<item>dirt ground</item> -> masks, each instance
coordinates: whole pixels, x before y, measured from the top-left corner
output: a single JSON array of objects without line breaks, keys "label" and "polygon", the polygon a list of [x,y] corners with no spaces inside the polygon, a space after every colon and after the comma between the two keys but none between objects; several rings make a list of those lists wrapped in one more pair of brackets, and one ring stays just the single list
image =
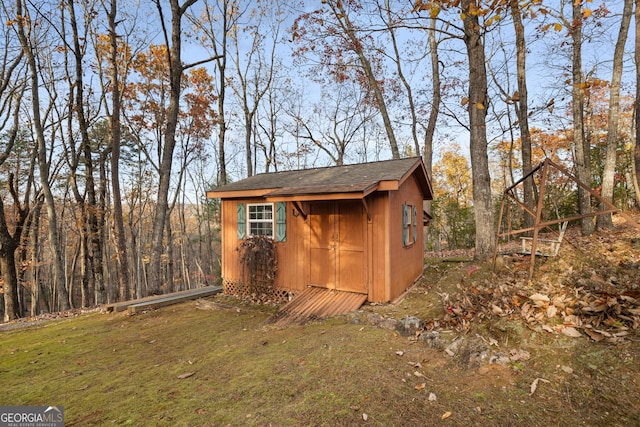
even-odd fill
[{"label": "dirt ground", "polygon": [[495,263],[474,264],[469,253],[444,254],[427,260],[424,279],[414,286],[396,305],[366,306],[365,311],[396,319],[412,316],[422,319],[426,332],[407,339],[416,343],[409,352],[416,359],[429,366],[429,384],[432,389],[440,376],[442,388],[455,395],[457,409],[442,408],[442,418],[446,419],[456,414],[455,425],[478,425],[493,419],[497,425],[640,425],[640,246],[640,230],[618,219],[615,229],[597,232],[588,238],[582,238],[576,228],[569,228],[558,257],[537,258],[533,278],[529,280],[530,256],[515,253],[519,243],[502,250]]}]

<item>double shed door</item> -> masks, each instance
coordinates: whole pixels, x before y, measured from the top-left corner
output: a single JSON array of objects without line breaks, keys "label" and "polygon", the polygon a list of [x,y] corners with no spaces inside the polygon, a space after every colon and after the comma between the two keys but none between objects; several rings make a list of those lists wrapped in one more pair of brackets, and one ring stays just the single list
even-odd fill
[{"label": "double shed door", "polygon": [[366,224],[362,204],[358,201],[340,201],[338,202],[319,202],[311,204],[309,213],[310,235],[310,277],[312,285],[349,292],[367,293],[366,250]]}]

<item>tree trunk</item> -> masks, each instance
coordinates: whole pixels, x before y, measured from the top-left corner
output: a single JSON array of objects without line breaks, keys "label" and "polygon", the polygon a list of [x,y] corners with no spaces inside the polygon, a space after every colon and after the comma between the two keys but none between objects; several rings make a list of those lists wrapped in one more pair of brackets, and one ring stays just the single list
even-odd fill
[{"label": "tree trunk", "polygon": [[[514,25],[515,39],[517,55],[517,73],[518,95],[515,106],[520,133],[521,144],[522,170],[523,176],[528,175],[532,169],[532,157],[531,138],[528,120],[529,115],[528,104],[528,94],[526,76],[526,51],[527,51],[524,26],[522,20],[522,12],[520,8],[519,0],[511,0],[511,14]],[[523,201],[525,206],[533,212],[535,206],[533,177],[529,177],[523,183]],[[531,215],[525,212],[523,216],[525,228],[533,227],[535,218]]]},{"label": "tree trunk", "polygon": [[[33,125],[36,134],[37,150],[37,159],[42,190],[44,194],[49,222],[49,242],[53,258],[54,278],[54,285],[57,293],[59,309],[67,311],[70,307],[69,295],[65,286],[65,275],[61,244],[59,236],[56,207],[49,180],[49,168],[44,131],[44,127],[40,113],[40,93],[39,68],[34,53],[35,49],[27,38],[24,25],[17,25],[19,39],[29,67]],[[16,15],[24,17],[29,14],[22,9],[22,0],[16,0]]]},{"label": "tree trunk", "polygon": [[[573,52],[572,67],[572,111],[576,174],[578,179],[588,186],[591,186],[590,144],[585,136],[584,125],[584,95],[582,67],[582,0],[573,1],[572,10],[572,28],[571,32]],[[589,192],[578,186],[578,207],[580,215],[587,215],[591,213],[590,198]],[[592,217],[588,216],[581,219],[581,232],[583,236],[590,236],[594,229]]]},{"label": "tree trunk", "polygon": [[31,265],[32,263],[32,276],[31,280],[32,296],[30,312],[32,317],[40,313],[38,309],[40,300],[43,293],[41,290],[41,286],[39,278],[39,259],[40,237],[40,219],[42,203],[37,201],[36,202],[33,209],[32,216],[33,218],[30,230],[31,234],[32,256]]},{"label": "tree trunk", "polygon": [[[427,126],[425,131],[424,144],[423,159],[428,178],[431,180],[433,176],[433,145],[437,121],[439,115],[441,99],[440,65],[438,49],[438,43],[436,37],[436,18],[429,18],[428,39],[430,52],[432,76],[431,75],[432,85],[432,107],[429,116]],[[432,200],[424,200],[423,205],[424,211],[431,215]],[[426,232],[430,239],[425,238],[425,249],[432,236],[432,231],[436,230],[432,227],[428,227]]]},{"label": "tree trunk", "polygon": [[[79,33],[75,11],[75,0],[70,0],[68,4],[69,16],[73,39],[73,51],[75,63],[75,72],[73,85],[75,89],[75,102],[72,103],[81,137],[81,146],[78,155],[82,154],[82,159],[85,169],[84,184],[87,200],[79,196],[75,179],[76,168],[73,169],[76,198],[77,202],[81,204],[80,209],[85,220],[81,228],[82,238],[83,299],[82,306],[90,305],[88,290],[99,286],[95,280],[101,280],[101,274],[95,274],[99,268],[96,264],[101,263],[101,259],[96,259],[97,245],[100,240],[95,237],[98,233],[97,226],[97,211],[95,185],[93,174],[93,164],[91,146],[89,135],[89,124],[86,119],[84,96],[83,61],[84,56],[80,41],[82,37]],[[77,167],[79,161],[75,160],[73,164]]]},{"label": "tree trunk", "polygon": [[21,316],[19,308],[18,295],[18,281],[15,262],[15,248],[5,242],[2,242],[0,252],[0,271],[2,272],[4,296],[4,320],[5,322],[17,319]]},{"label": "tree trunk", "polygon": [[216,56],[216,67],[218,71],[219,90],[218,97],[218,180],[217,185],[225,185],[227,180],[225,142],[226,136],[226,119],[225,115],[226,89],[227,84],[226,77],[227,54],[228,54],[227,46],[229,13],[228,12],[229,5],[227,0],[222,1],[224,11],[222,14],[222,26],[223,30],[221,36],[221,48],[222,52],[217,51],[215,40],[212,40]]},{"label": "tree trunk", "polygon": [[0,271],[2,275],[4,296],[4,322],[14,320],[20,316],[18,297],[18,280],[15,259],[15,252],[18,246],[20,235],[18,231],[17,240],[15,235],[11,236],[6,219],[3,200],[0,196]]},{"label": "tree trunk", "polygon": [[119,178],[119,167],[121,136],[120,116],[121,112],[119,71],[118,62],[117,23],[116,19],[117,13],[117,0],[111,0],[110,9],[108,15],[109,27],[111,72],[112,104],[110,131],[111,161],[111,177],[113,208],[113,225],[116,244],[115,251],[120,269],[119,274],[119,297],[122,302],[130,298],[129,286],[130,282],[128,260],[123,215],[121,199],[122,199]]},{"label": "tree trunk", "polygon": [[464,37],[469,63],[469,101],[468,105],[470,133],[470,153],[472,172],[474,211],[476,229],[475,244],[475,259],[482,260],[492,256],[495,242],[494,224],[487,145],[486,128],[486,114],[488,106],[487,91],[487,79],[484,48],[481,37],[478,16],[469,9],[476,3],[472,0],[461,0],[461,6],[463,15]]},{"label": "tree trunk", "polygon": [[[170,0],[171,12],[171,43],[167,39],[168,52],[170,87],[170,96],[162,155],[159,170],[159,180],[155,220],[152,235],[152,251],[149,268],[149,291],[153,294],[157,293],[161,287],[161,256],[164,251],[163,239],[168,217],[168,198],[172,169],[173,155],[176,143],[176,131],[180,109],[181,82],[183,73],[183,67],[181,59],[181,29],[182,17],[185,12],[196,0],[188,0],[180,7],[178,0]],[[160,15],[161,22],[164,29],[164,21],[160,1],[156,0],[156,4]]]},{"label": "tree trunk", "polygon": [[106,236],[107,232],[106,227],[107,195],[108,180],[107,179],[106,163],[107,151],[101,151],[99,157],[99,174],[100,178],[98,204],[97,227],[98,233],[94,237],[99,240],[99,244],[94,255],[94,262],[96,266],[95,274],[99,275],[99,280],[96,278],[96,286],[94,290],[95,298],[95,304],[100,305],[107,302],[107,289],[104,265],[106,260],[104,259]]},{"label": "tree trunk", "polygon": [[[640,207],[640,124],[640,90],[636,90],[634,114],[635,122],[635,136],[634,159],[634,174],[635,178],[634,182],[635,196],[635,201],[636,207]],[[635,40],[634,53],[636,68],[636,88],[640,88],[640,0],[636,0],[635,5]]]},{"label": "tree trunk", "polygon": [[[626,43],[633,7],[633,0],[625,0],[620,28],[614,52],[612,76],[610,89],[608,127],[605,162],[602,179],[602,187],[601,196],[606,200],[613,204],[614,200],[615,176],[616,161],[618,144],[618,130],[620,115],[620,90],[623,67],[624,48]],[[598,228],[611,228],[613,225],[611,213],[597,216],[596,223]],[[600,203],[600,210],[607,210],[610,208],[603,203]]]},{"label": "tree trunk", "polygon": [[432,76],[432,105],[425,134],[424,147],[424,160],[428,177],[432,179],[433,151],[433,144],[438,116],[440,110],[441,98],[440,65],[438,49],[438,44],[436,38],[436,18],[430,18],[428,33],[428,39],[430,51]]},{"label": "tree trunk", "polygon": [[[225,88],[224,77],[220,87],[218,101],[218,128],[219,126],[218,133],[218,185],[225,185],[227,182],[226,161],[225,154],[225,145],[226,131],[225,110],[224,106],[225,102]],[[226,58],[218,61],[219,76],[225,77],[224,76],[226,65]]]}]

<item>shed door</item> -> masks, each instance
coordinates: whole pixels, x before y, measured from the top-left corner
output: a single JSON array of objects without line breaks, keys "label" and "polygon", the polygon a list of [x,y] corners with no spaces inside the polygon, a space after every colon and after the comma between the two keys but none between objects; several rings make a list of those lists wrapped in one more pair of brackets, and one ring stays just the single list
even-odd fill
[{"label": "shed door", "polygon": [[363,207],[359,201],[311,203],[309,218],[310,228],[310,272],[311,284],[318,286],[344,291],[367,293],[365,257],[365,238],[366,234]]}]

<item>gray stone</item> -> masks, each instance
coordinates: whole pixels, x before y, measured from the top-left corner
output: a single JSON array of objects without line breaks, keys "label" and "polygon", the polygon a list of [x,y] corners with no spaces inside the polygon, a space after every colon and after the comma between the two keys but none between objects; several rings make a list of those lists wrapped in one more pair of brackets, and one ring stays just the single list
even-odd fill
[{"label": "gray stone", "polygon": [[398,322],[394,319],[390,318],[387,318],[380,322],[378,325],[380,328],[392,330],[396,330]]},{"label": "gray stone", "polygon": [[490,357],[489,362],[491,364],[496,364],[504,366],[507,366],[510,362],[510,357],[503,353],[496,353]]},{"label": "gray stone", "polygon": [[417,332],[418,332],[424,329],[424,322],[420,319],[414,316],[407,316],[397,322],[396,326],[396,330],[400,335],[405,336],[415,336]]},{"label": "gray stone", "polygon": [[371,313],[367,314],[367,321],[370,325],[374,326],[378,326],[382,322],[385,320],[384,317],[377,313]]},{"label": "gray stone", "polygon": [[445,341],[440,337],[439,331],[424,331],[418,335],[418,341],[424,343],[428,347],[436,349],[443,349],[445,345]]},{"label": "gray stone", "polygon": [[465,340],[463,336],[460,336],[455,339],[445,348],[445,352],[450,356],[453,356],[457,354]]}]

